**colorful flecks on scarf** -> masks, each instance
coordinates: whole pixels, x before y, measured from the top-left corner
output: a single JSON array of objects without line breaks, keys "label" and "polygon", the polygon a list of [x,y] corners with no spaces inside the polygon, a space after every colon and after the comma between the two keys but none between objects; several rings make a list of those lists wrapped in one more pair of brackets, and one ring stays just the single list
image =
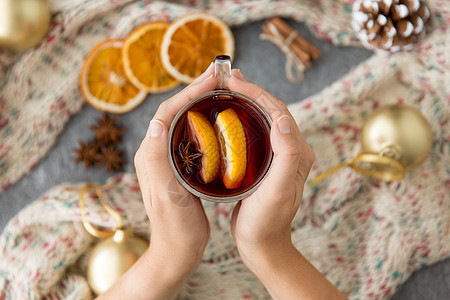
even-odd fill
[{"label": "colorful flecks on scarf", "polygon": [[[375,55],[319,94],[289,107],[316,155],[316,162],[311,172],[310,179],[322,171],[359,153],[359,130],[365,116],[376,107],[397,102],[414,105],[432,124],[433,145],[430,155],[421,166],[409,173],[401,182],[385,183],[361,175],[349,169],[343,169],[314,189],[306,188],[302,206],[293,223],[292,239],[297,248],[344,293],[352,299],[383,299],[393,294],[399,285],[415,270],[448,257],[450,253],[450,109],[449,85],[450,63],[448,24],[450,17],[445,1],[428,1],[433,15],[433,25],[427,37],[412,52],[386,56]],[[55,60],[56,55],[45,58],[45,54],[66,43],[72,47],[60,47],[64,58],[76,69],[91,46],[106,36],[120,37],[129,32],[128,22],[156,17],[155,11],[170,18],[191,10],[180,6],[150,2],[138,2],[119,8],[123,1],[98,1],[99,5],[85,2],[77,9],[67,10],[67,16],[79,16],[83,22],[74,27],[74,20],[61,14],[60,34],[48,43],[19,58],[0,55],[0,61],[16,61],[5,78],[5,73],[0,73],[0,82],[8,80],[1,92],[1,151],[18,152],[33,163],[18,168],[7,152],[0,152],[1,164],[12,163],[1,171],[0,179],[16,180],[45,153],[71,113],[81,106],[75,82],[62,89],[48,89],[49,84],[55,80],[60,83],[58,74],[45,81],[41,90],[35,88],[36,77],[18,76],[27,62],[37,70],[52,71],[52,63],[56,63],[56,71],[63,60]],[[84,275],[85,261],[94,240],[82,229],[77,201],[80,185],[56,186],[42,198],[24,209],[5,229],[0,238],[0,298],[13,299],[40,297],[44,295],[81,299],[91,298]],[[213,204],[205,201],[205,209],[212,225],[211,238],[200,266],[180,292],[180,299],[207,299],[222,295],[224,299],[268,298],[267,292],[250,271],[242,264],[230,233],[228,218],[234,204]],[[350,13],[342,5],[321,1],[322,15],[315,9],[300,13],[301,3],[293,4],[288,1],[260,1],[274,10],[263,10],[257,5],[232,2],[227,6],[210,1],[207,9],[230,15],[224,18],[232,25],[274,14],[304,18],[322,37],[349,44],[353,33],[344,25]],[[135,176],[131,174],[111,178],[103,189],[104,193],[123,214],[128,223],[139,233],[146,235],[150,232]],[[29,110],[18,109],[33,102],[48,110],[49,120],[36,123],[41,134],[39,143],[19,141],[19,146],[13,145],[4,135],[14,137],[18,130],[35,130],[24,125],[24,120],[34,120]],[[102,211],[95,198],[90,197],[91,223],[107,226],[113,221]],[[112,9],[108,15],[93,19],[97,11],[102,12]],[[58,91],[57,95],[47,95],[45,90]],[[16,95],[17,103],[9,99],[10,95]],[[71,82],[69,72],[65,81]],[[41,59],[49,61],[41,66]]]}]

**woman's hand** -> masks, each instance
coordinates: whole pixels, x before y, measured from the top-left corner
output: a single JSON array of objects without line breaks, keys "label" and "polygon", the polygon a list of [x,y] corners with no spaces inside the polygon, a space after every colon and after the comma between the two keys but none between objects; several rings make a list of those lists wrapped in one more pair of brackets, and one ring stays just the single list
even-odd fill
[{"label": "woman's hand", "polygon": [[291,241],[291,224],[300,206],[305,182],[314,160],[314,153],[304,138],[285,104],[257,86],[246,81],[238,70],[233,70],[228,85],[231,90],[239,92],[252,98],[266,109],[273,121],[270,136],[271,143],[274,154],[273,165],[268,175],[257,190],[250,196],[237,204],[232,214],[231,228],[237,247],[244,262],[259,278],[274,299],[346,299],[334,286],[303,257],[293,245]]},{"label": "woman's hand", "polygon": [[213,74],[213,63],[211,66],[191,84],[178,94],[161,104],[150,124],[147,133],[140,146],[135,156],[135,167],[146,211],[150,220],[152,228],[150,244],[149,248],[125,275],[110,289],[102,295],[106,299],[170,299],[175,297],[184,281],[199,264],[210,235],[209,224],[200,200],[185,190],[176,179],[170,166],[168,158],[168,129],[177,112],[191,99],[201,94],[215,89],[216,80]]},{"label": "woman's hand", "polygon": [[145,207],[151,223],[152,229],[150,248],[153,257],[158,258],[164,267],[169,261],[177,262],[178,269],[190,271],[196,267],[200,261],[205,247],[209,238],[209,224],[199,199],[184,189],[175,177],[169,163],[168,154],[168,129],[178,111],[191,99],[203,93],[214,89],[216,84],[215,78],[210,76],[214,73],[211,66],[207,71],[181,92],[170,99],[162,103],[149,125],[148,132],[135,156],[135,166],[142,194]]},{"label": "woman's hand", "polygon": [[273,121],[270,136],[271,143],[274,154],[273,165],[268,175],[257,190],[249,197],[239,202],[233,213],[232,222],[232,231],[238,248],[244,261],[249,261],[249,257],[255,251],[274,251],[279,247],[284,248],[291,245],[291,223],[300,205],[305,181],[314,160],[314,153],[300,132],[292,116],[284,103],[277,99],[261,88],[246,81],[238,70],[233,70],[232,76],[228,82],[230,89],[246,95],[254,99],[267,110]]}]

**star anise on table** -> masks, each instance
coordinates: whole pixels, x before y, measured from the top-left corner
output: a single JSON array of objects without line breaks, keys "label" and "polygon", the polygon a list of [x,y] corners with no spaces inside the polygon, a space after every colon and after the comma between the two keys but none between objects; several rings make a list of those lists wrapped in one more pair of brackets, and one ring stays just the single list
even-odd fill
[{"label": "star anise on table", "polygon": [[180,160],[176,163],[182,164],[181,169],[184,173],[191,175],[200,167],[199,159],[201,158],[202,154],[201,152],[198,152],[195,143],[183,141],[179,143],[178,148],[177,154]]},{"label": "star anise on table", "polygon": [[110,146],[106,146],[102,147],[101,152],[97,153],[96,159],[97,159],[98,164],[102,165],[106,165],[107,171],[109,173],[113,171],[121,171],[123,163],[124,163],[123,155],[123,151],[119,149],[117,149],[112,145],[108,145]]},{"label": "star anise on table", "polygon": [[79,147],[73,150],[76,154],[75,162],[78,163],[83,162],[85,167],[85,168],[89,168],[97,162],[97,157],[99,149],[100,148],[98,144],[93,141],[84,142],[80,140],[77,142],[79,143]]},{"label": "star anise on table", "polygon": [[109,117],[107,113],[103,113],[102,119],[98,120],[96,125],[91,126],[91,130],[96,133],[95,138],[97,141],[101,141],[105,145],[109,145],[110,143],[121,142],[121,136],[124,132],[124,128],[117,126],[116,124],[117,116]]}]

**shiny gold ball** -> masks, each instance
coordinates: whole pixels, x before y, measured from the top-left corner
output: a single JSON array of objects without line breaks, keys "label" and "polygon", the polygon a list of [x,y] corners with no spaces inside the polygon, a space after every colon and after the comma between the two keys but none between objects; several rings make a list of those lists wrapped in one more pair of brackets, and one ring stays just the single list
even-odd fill
[{"label": "shiny gold ball", "polygon": [[148,247],[148,243],[144,240],[135,236],[130,232],[121,229],[117,229],[113,237],[108,238],[98,243],[94,248],[89,258],[87,269],[87,276],[88,282],[92,290],[98,295],[109,289],[139,258],[146,250]]},{"label": "shiny gold ball", "polygon": [[46,34],[50,26],[51,15],[46,0],[0,0],[0,47],[12,51],[19,51],[27,49],[39,43]]},{"label": "shiny gold ball", "polygon": [[420,112],[411,106],[397,104],[382,107],[375,110],[368,116],[363,125],[361,134],[362,152],[367,153],[380,154],[389,156],[401,162],[407,171],[413,169],[423,162],[428,155],[432,144],[432,134],[430,124]]}]

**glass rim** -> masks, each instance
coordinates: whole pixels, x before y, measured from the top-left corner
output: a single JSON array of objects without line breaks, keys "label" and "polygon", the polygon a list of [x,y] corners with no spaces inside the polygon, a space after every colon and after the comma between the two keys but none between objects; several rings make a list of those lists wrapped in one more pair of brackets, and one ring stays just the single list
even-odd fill
[{"label": "glass rim", "polygon": [[220,90],[215,90],[204,93],[192,99],[181,108],[175,116],[170,126],[168,134],[168,155],[169,163],[174,174],[179,183],[191,193],[201,199],[216,202],[233,202],[241,200],[253,194],[255,191],[265,179],[268,175],[273,165],[273,149],[269,165],[265,173],[253,187],[241,193],[233,195],[215,196],[204,193],[198,190],[187,182],[180,173],[174,161],[172,153],[173,151],[172,140],[175,126],[182,115],[191,107],[197,103],[215,95],[228,95],[242,98],[251,103],[266,119],[271,127],[272,123],[272,119],[265,109],[261,105],[251,98],[241,93],[224,89],[218,89]]}]

